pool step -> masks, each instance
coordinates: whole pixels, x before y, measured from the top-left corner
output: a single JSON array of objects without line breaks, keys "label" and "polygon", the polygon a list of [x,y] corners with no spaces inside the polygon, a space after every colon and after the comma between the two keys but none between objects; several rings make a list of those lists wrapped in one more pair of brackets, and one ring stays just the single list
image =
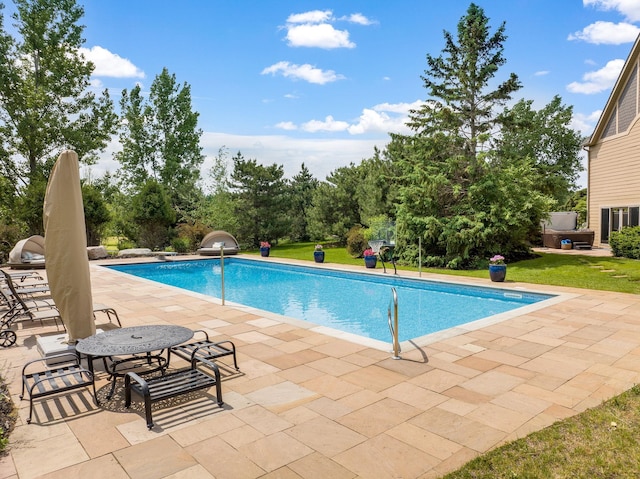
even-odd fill
[{"label": "pool step", "polygon": [[592,246],[587,242],[573,242],[573,247],[574,249],[587,250],[591,250],[592,248]]}]

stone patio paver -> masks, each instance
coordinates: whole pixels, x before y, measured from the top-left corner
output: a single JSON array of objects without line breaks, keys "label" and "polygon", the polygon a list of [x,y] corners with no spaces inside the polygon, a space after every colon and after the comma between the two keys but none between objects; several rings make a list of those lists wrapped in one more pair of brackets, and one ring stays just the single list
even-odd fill
[{"label": "stone patio paver", "polygon": [[[427,479],[441,476],[487,450],[570,416],[622,392],[640,381],[640,296],[505,282],[504,288],[527,288],[567,294],[566,300],[510,319],[429,342],[403,345],[402,360],[390,359],[390,346],[384,350],[329,335],[326,330],[242,306],[222,306],[218,300],[133,278],[92,264],[91,269],[94,300],[116,308],[125,326],[144,324],[178,324],[207,331],[210,337],[235,341],[241,373],[225,370],[222,385],[225,408],[218,408],[210,391],[167,407],[154,405],[155,427],[149,432],[139,400],[130,411],[124,408],[121,383],[113,399],[96,406],[87,391],[37,401],[32,425],[25,424],[29,402],[20,400],[20,369],[27,360],[39,357],[34,343],[37,335],[59,334],[53,324],[17,323],[18,343],[0,352],[0,368],[19,411],[19,422],[11,437],[10,455],[0,460],[0,479],[65,478],[233,478],[384,478]],[[108,386],[106,373],[97,371],[99,395],[103,396]],[[488,286],[489,280],[468,278],[464,282]],[[105,329],[115,327],[99,317],[98,325]],[[186,361],[175,360],[172,367],[186,366]]]}]

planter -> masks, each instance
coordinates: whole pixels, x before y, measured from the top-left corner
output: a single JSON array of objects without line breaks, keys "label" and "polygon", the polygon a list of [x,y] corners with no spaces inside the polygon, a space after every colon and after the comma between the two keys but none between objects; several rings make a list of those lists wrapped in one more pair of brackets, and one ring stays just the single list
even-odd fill
[{"label": "planter", "polygon": [[502,282],[505,280],[506,274],[507,265],[489,265],[489,272],[491,281],[496,282]]},{"label": "planter", "polygon": [[366,268],[375,268],[377,264],[377,256],[365,256],[364,259]]},{"label": "planter", "polygon": [[325,252],[323,251],[314,251],[314,261],[317,263],[323,263],[325,258]]},{"label": "planter", "polygon": [[260,249],[260,253],[262,257],[269,257],[270,252],[270,248],[266,247],[261,247]]}]

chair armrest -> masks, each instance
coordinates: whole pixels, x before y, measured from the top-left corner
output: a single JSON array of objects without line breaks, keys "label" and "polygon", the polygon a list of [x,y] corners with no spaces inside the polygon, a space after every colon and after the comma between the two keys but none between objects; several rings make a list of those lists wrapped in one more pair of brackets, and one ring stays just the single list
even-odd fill
[{"label": "chair armrest", "polygon": [[195,333],[200,333],[204,334],[206,341],[209,341],[209,337],[207,332],[205,330],[197,329],[199,330],[194,330],[194,335],[195,337]]},{"label": "chair armrest", "polygon": [[[76,352],[67,352],[48,356],[45,358],[39,358],[28,361],[23,367],[22,372],[23,377],[27,369],[27,368],[33,364],[38,363],[45,363],[52,359],[60,359],[61,361],[56,361],[56,367],[65,364],[72,363],[78,366],[81,366],[80,359]],[[62,359],[64,358],[69,358],[66,360]],[[56,369],[54,368],[47,368],[50,369]]]},{"label": "chair armrest", "polygon": [[203,358],[193,357],[191,364],[192,369],[198,369],[198,363],[201,363],[210,368],[213,372],[215,377],[216,383],[220,383],[220,372],[218,366],[212,362]]},{"label": "chair armrest", "polygon": [[126,390],[128,395],[130,390],[130,385],[132,380],[138,383],[144,395],[149,395],[149,387],[147,381],[139,375],[134,372],[129,372],[124,375],[125,385],[125,392]]}]

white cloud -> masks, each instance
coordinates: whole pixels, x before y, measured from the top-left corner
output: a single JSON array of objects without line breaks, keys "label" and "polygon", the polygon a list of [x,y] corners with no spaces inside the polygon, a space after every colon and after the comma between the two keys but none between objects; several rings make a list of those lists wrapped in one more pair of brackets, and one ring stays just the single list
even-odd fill
[{"label": "white cloud", "polygon": [[624,60],[620,59],[616,59],[608,62],[605,67],[595,71],[589,72],[583,75],[583,82],[573,82],[567,85],[567,91],[574,93],[593,94],[601,92],[610,88],[614,85],[624,65]]},{"label": "white cloud", "polygon": [[[350,123],[346,121],[337,120],[330,115],[321,120],[310,120],[300,125],[300,129],[309,133],[324,132],[347,132],[351,135],[377,134],[400,133],[409,133],[409,128],[405,125],[408,119],[409,111],[420,108],[423,103],[420,99],[412,103],[382,103],[363,110],[356,122]],[[290,130],[297,129],[296,125],[291,122],[280,122],[274,126],[281,129]]]},{"label": "white cloud", "polygon": [[122,78],[145,78],[145,73],[137,67],[129,60],[121,57],[100,46],[95,46],[90,49],[84,48],[80,48],[80,52],[84,55],[86,59],[94,63],[95,67],[93,74],[95,76]]},{"label": "white cloud", "polygon": [[571,121],[569,126],[573,129],[580,132],[584,136],[589,136],[593,131],[602,113],[602,110],[598,110],[587,115],[578,113],[574,114]]},{"label": "white cloud", "polygon": [[550,72],[546,70],[542,70],[534,73],[534,76],[545,76],[549,74]]},{"label": "white cloud", "polygon": [[344,20],[353,23],[367,26],[376,23],[376,22],[367,18],[367,17],[360,13],[355,13],[348,16],[342,17],[341,20]]},{"label": "white cloud", "polygon": [[297,65],[285,61],[281,61],[262,70],[261,74],[280,74],[285,77],[291,78],[295,80],[299,79],[304,80],[310,83],[319,84],[324,84],[344,79],[343,75],[337,74],[332,70],[321,70],[309,64]]},{"label": "white cloud", "polygon": [[289,46],[296,47],[314,47],[326,49],[343,48],[353,48],[357,45],[349,40],[349,32],[344,30],[336,30],[332,25],[325,23],[320,24],[296,24],[287,26],[287,38]]},{"label": "white cloud", "polygon": [[323,121],[319,120],[312,120],[302,124],[301,127],[304,131],[311,132],[326,131],[335,132],[346,131],[349,127],[349,123],[344,121],[337,121],[329,114]]},{"label": "white cloud", "polygon": [[583,0],[584,6],[592,6],[598,9],[606,11],[611,10],[617,11],[621,14],[628,20],[632,22],[640,21],[640,2],[637,0]]},{"label": "white cloud", "polygon": [[620,44],[634,42],[640,32],[640,28],[629,23],[615,23],[602,21],[598,21],[586,27],[582,31],[576,32],[568,36],[568,40],[580,40],[594,44],[605,44],[618,45]]},{"label": "white cloud", "polygon": [[290,131],[298,129],[297,128],[297,127],[293,122],[287,121],[285,122],[280,122],[275,125],[275,127],[281,129]]},{"label": "white cloud", "polygon": [[396,103],[392,104],[387,102],[375,105],[373,109],[377,111],[384,111],[398,113],[408,116],[409,110],[414,110],[419,108],[425,103],[421,100],[417,100],[411,103]]},{"label": "white cloud", "polygon": [[245,159],[256,159],[259,164],[266,165],[274,164],[283,165],[286,177],[291,177],[299,172],[303,162],[315,177],[322,180],[336,168],[346,166],[352,162],[357,165],[362,159],[373,157],[375,147],[383,149],[389,141],[388,137],[373,139],[314,139],[294,138],[284,135],[247,136],[213,132],[205,132],[202,137],[201,142],[206,159],[201,171],[205,172],[209,170],[220,147],[223,146],[233,153],[240,151]]},{"label": "white cloud", "polygon": [[372,108],[364,109],[357,122],[348,128],[348,132],[353,135],[378,132],[383,133],[409,133],[409,129],[406,125],[408,118],[409,110],[418,108],[424,103],[419,100],[412,103],[401,103],[395,104],[385,103],[376,105]]},{"label": "white cloud", "polygon": [[321,10],[316,10],[303,13],[290,15],[287,19],[287,24],[296,24],[301,23],[305,24],[314,23],[324,23],[333,20],[333,15],[331,10],[319,11]]}]

